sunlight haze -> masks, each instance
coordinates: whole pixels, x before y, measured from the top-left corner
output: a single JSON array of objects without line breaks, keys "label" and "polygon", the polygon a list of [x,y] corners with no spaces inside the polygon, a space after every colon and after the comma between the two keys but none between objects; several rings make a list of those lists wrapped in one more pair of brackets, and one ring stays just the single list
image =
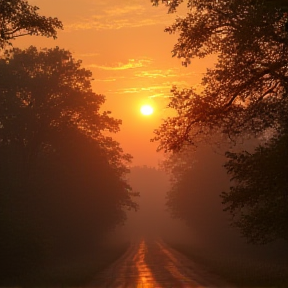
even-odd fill
[{"label": "sunlight haze", "polygon": [[[121,131],[112,136],[122,145],[125,152],[130,154],[134,157],[132,165],[140,165],[157,166],[163,155],[156,152],[157,144],[149,142],[153,136],[153,132],[160,124],[162,119],[166,118],[170,113],[165,108],[168,103],[171,89],[174,84],[183,87],[197,86],[206,67],[197,60],[193,61],[191,66],[187,68],[182,66],[180,60],[171,57],[171,51],[177,37],[164,32],[165,27],[172,23],[176,15],[167,14],[167,9],[163,6],[153,7],[150,1],[136,0],[123,1],[111,0],[107,1],[51,0],[34,0],[29,2],[40,7],[39,13],[53,17],[58,17],[64,23],[64,30],[58,32],[58,38],[55,40],[42,37],[25,37],[17,39],[17,47],[25,48],[34,45],[41,48],[58,46],[71,51],[76,59],[81,59],[85,68],[91,70],[93,74],[93,90],[97,93],[105,95],[106,99],[103,109],[111,111],[114,118],[122,119]],[[144,121],[143,116],[137,111],[138,103],[146,103],[152,100],[155,104],[157,111],[149,121]]]},{"label": "sunlight haze", "polygon": [[288,0],[102,0],[0,0],[0,287],[169,288],[288,287],[288,177]]}]

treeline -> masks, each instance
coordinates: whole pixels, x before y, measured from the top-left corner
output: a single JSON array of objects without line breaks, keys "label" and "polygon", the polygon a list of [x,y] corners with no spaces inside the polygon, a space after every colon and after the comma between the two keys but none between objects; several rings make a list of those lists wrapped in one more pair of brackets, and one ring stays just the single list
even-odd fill
[{"label": "treeline", "polygon": [[[176,20],[171,26],[166,28],[166,32],[180,34],[171,54],[183,60],[182,64],[186,66],[192,63],[194,58],[203,58],[213,54],[216,59],[215,65],[208,70],[202,78],[201,89],[172,87],[168,108],[174,109],[175,115],[166,119],[155,132],[154,141],[159,141],[159,149],[172,152],[172,170],[177,172],[173,166],[177,152],[196,149],[201,143],[215,140],[218,141],[219,135],[232,145],[226,151],[226,158],[222,163],[225,167],[229,177],[232,181],[230,185],[222,188],[215,181],[215,189],[222,198],[223,208],[231,219],[231,224],[238,229],[248,242],[255,244],[265,244],[280,240],[288,241],[288,227],[287,223],[288,211],[287,199],[288,183],[287,179],[288,165],[287,149],[288,145],[288,93],[288,17],[286,1],[240,0],[226,1],[190,0],[185,4],[179,0],[163,1],[171,13],[176,11],[179,7],[187,5],[187,15]],[[189,170],[181,175],[177,174],[174,187],[168,196],[169,206],[176,217],[186,218],[180,206],[189,207],[189,197],[197,190],[202,191],[201,187],[192,190],[192,184],[185,173],[192,173],[191,162],[180,155],[179,164],[183,160]],[[237,149],[242,142],[249,143],[253,139],[266,139],[248,151]],[[190,193],[179,193],[182,188],[191,186]],[[209,168],[213,165],[212,160],[206,166],[207,173],[215,173]],[[194,170],[192,178],[197,177],[198,171]],[[153,0],[154,5],[158,5],[159,1]],[[224,155],[225,145],[221,145]],[[207,186],[206,179],[202,185]],[[201,191],[198,197],[202,197]]]},{"label": "treeline", "polygon": [[92,73],[81,66],[81,61],[74,59],[69,51],[58,48],[38,50],[35,46],[24,50],[16,48],[4,50],[12,40],[25,33],[56,37],[56,28],[62,28],[62,23],[56,19],[41,17],[36,13],[37,9],[24,1],[17,0],[0,3],[1,18],[6,20],[1,33],[0,86],[0,244],[0,286],[17,285],[25,285],[55,267],[66,267],[65,271],[69,273],[69,267],[78,264],[83,265],[94,259],[99,262],[100,244],[109,231],[125,221],[127,209],[138,209],[132,197],[136,195],[126,181],[126,175],[129,171],[126,165],[131,159],[130,154],[125,154],[117,142],[107,135],[118,131],[122,121],[112,118],[109,111],[99,112],[105,100],[104,96],[94,93],[91,87]]}]

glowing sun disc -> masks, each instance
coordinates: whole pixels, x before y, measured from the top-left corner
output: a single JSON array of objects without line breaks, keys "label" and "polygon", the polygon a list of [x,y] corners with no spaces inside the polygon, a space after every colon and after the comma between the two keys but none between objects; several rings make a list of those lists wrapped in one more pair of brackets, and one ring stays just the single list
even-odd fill
[{"label": "glowing sun disc", "polygon": [[153,112],[153,108],[149,105],[143,105],[140,110],[143,115],[151,115]]}]

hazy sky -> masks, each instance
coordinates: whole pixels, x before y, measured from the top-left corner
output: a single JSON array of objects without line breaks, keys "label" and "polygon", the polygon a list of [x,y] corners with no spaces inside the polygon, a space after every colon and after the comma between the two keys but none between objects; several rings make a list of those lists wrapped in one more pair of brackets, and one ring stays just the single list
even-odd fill
[{"label": "hazy sky", "polygon": [[[156,153],[157,144],[150,143],[149,139],[153,137],[153,131],[170,112],[164,109],[168,102],[172,85],[177,85],[182,87],[196,86],[205,70],[197,61],[187,68],[181,66],[181,60],[171,57],[171,51],[177,39],[176,35],[171,35],[163,32],[166,26],[172,23],[176,15],[167,15],[167,9],[163,6],[153,7],[150,0],[45,0],[29,0],[28,2],[39,7],[39,13],[48,16],[58,17],[64,24],[64,30],[59,32],[57,40],[48,39],[43,37],[24,37],[15,41],[14,46],[24,48],[33,45],[44,48],[58,46],[69,50],[73,53],[75,58],[83,60],[83,66],[93,72],[93,90],[97,93],[104,94],[107,100],[103,108],[112,111],[112,116],[123,120],[120,132],[113,137],[121,143],[125,152],[132,154],[134,158],[132,165],[141,165],[156,166],[163,155]],[[143,103],[149,103],[155,108],[155,114],[148,116],[143,116],[139,111]]]}]

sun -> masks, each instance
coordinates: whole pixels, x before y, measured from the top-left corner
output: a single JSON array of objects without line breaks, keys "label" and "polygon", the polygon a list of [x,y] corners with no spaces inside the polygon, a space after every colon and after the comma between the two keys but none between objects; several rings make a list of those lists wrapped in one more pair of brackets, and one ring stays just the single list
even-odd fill
[{"label": "sun", "polygon": [[140,110],[143,115],[150,115],[152,114],[154,110],[152,106],[148,105],[143,105]]}]

